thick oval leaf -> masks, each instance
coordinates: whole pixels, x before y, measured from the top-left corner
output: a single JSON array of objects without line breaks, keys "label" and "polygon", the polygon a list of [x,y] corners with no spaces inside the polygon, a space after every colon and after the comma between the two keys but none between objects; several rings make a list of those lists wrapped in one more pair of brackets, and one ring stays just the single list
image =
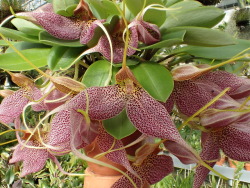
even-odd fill
[{"label": "thick oval leaf", "polygon": [[99,86],[105,86],[109,84],[110,75],[109,74],[111,66],[110,62],[109,62],[105,60],[100,60],[90,65],[90,66],[86,71],[83,77],[82,84],[83,82],[86,87]]},{"label": "thick oval leaf", "polygon": [[112,15],[120,15],[120,14],[114,3],[114,2],[107,0],[101,0],[103,1],[97,0],[87,0],[87,1],[92,12],[94,16],[98,19],[105,19]]},{"label": "thick oval leaf", "polygon": [[[11,53],[1,54],[0,57],[0,68],[3,69],[13,71],[23,71],[30,70],[34,69],[31,65],[22,59],[17,53],[13,52]],[[35,48],[33,49],[29,49],[21,51],[22,54],[28,59],[37,67],[42,67],[46,65],[47,65],[47,58],[49,54],[50,50],[49,48]]]},{"label": "thick oval leaf", "polygon": [[198,27],[173,27],[175,28],[170,28],[167,33],[173,32],[176,31],[186,31],[186,33],[184,37],[184,43],[186,44],[200,46],[222,46],[231,45],[236,43],[235,39],[230,35],[224,32],[218,30],[206,28]]},{"label": "thick oval leaf", "polygon": [[223,18],[225,14],[224,11],[218,8],[212,7],[199,7],[193,9],[179,12],[179,10],[177,14],[170,15],[167,17],[164,23],[161,27],[160,29],[163,30],[173,27],[184,26],[190,26],[207,27],[209,28],[214,26],[220,22]]},{"label": "thick oval leaf", "polygon": [[184,40],[184,38],[186,31],[176,31],[178,32],[169,33],[165,35],[163,35],[160,42],[147,46],[139,48],[141,49],[150,49],[163,48],[170,47],[174,45],[181,44]]},{"label": "thick oval leaf", "polygon": [[122,112],[113,118],[105,120],[103,122],[105,130],[115,138],[119,140],[130,135],[136,131],[136,129],[132,123],[130,121],[127,116],[126,111],[127,110],[123,110]]},{"label": "thick oval leaf", "polygon": [[60,15],[69,17],[73,15],[74,11],[74,9],[78,6],[76,5],[80,2],[77,0],[53,0],[53,7],[54,11],[56,14],[60,14]]},{"label": "thick oval leaf", "polygon": [[26,34],[34,36],[38,36],[40,32],[44,30],[44,29],[36,25],[31,22],[24,19],[18,18],[16,18],[11,21],[11,22],[18,30]]},{"label": "thick oval leaf", "polygon": [[144,62],[134,67],[131,67],[131,69],[134,74],[136,78],[142,86],[151,96],[157,100],[164,102],[166,102],[167,99],[170,95],[173,89],[173,81],[171,73],[165,68],[165,67],[153,62]]},{"label": "thick oval leaf", "polygon": [[51,70],[55,71],[66,68],[67,67],[81,54],[84,50],[84,48],[74,48],[59,46],[54,46],[53,48],[52,46],[50,53],[48,57],[48,65]]},{"label": "thick oval leaf", "polygon": [[[48,46],[43,44],[37,43],[29,43],[31,42],[20,41],[22,42],[18,42],[12,43],[16,49],[20,51],[23,50],[35,48],[48,48]],[[14,48],[9,47],[5,52],[6,53],[16,52],[12,49]]]},{"label": "thick oval leaf", "polygon": [[43,31],[39,33],[39,40],[41,43],[53,46],[55,45],[62,46],[75,47],[79,47],[83,46],[80,42],[79,40],[64,40],[56,38],[52,36],[48,33],[45,31]]},{"label": "thick oval leaf", "polygon": [[0,33],[4,35],[5,37],[10,38],[16,40],[25,41],[30,42],[39,43],[38,37],[33,36],[25,34],[22,32],[15,30],[7,28],[0,27]]},{"label": "thick oval leaf", "polygon": [[[215,59],[222,60],[229,59],[238,54],[242,52],[250,47],[250,42],[249,40],[245,40],[237,39],[235,45],[224,46],[220,47],[208,47],[188,46],[172,51],[173,54],[181,53],[183,54],[184,53],[192,55],[196,57],[198,57],[210,59]],[[245,59],[241,59],[243,60],[247,60],[246,57]]]}]

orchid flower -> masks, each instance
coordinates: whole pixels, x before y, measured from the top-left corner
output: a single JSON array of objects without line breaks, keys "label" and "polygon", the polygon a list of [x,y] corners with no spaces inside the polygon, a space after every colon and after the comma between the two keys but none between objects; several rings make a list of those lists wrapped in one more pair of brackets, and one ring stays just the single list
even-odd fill
[{"label": "orchid flower", "polygon": [[240,100],[241,101],[246,99],[250,94],[249,86],[250,82],[249,79],[242,77],[240,77],[234,74],[226,72],[227,71],[214,71],[203,75],[198,79],[204,80],[208,80],[218,85],[221,89],[225,89],[226,87],[230,87],[230,90],[228,91],[228,95],[234,99],[236,100]]},{"label": "orchid flower", "polygon": [[[139,41],[147,45],[155,43],[159,41],[161,35],[159,29],[156,25],[146,22],[142,20],[133,20],[128,26],[129,38],[127,56],[131,56],[135,53],[139,43]],[[114,63],[118,63],[122,61],[124,50],[125,43],[124,42],[124,31],[127,31],[124,25],[120,20],[114,30],[111,34],[110,36],[112,43],[114,51],[114,55],[113,59]],[[110,49],[108,38],[107,36],[103,35],[99,40],[98,44],[94,47],[88,50],[89,53],[94,52],[100,52],[104,57],[110,61],[111,59]]]},{"label": "orchid flower", "polygon": [[[149,95],[140,85],[128,67],[124,67],[116,75],[117,84],[116,85],[101,87],[92,87],[88,88],[74,97],[72,100],[65,104],[65,110],[59,113],[61,116],[68,111],[79,111],[79,109],[86,111],[90,120],[103,120],[111,118],[117,115],[126,109],[128,117],[130,120],[139,131],[146,135],[166,139],[164,143],[168,150],[181,159],[185,163],[189,163],[198,162],[199,160],[192,150],[181,137],[164,106]],[[60,120],[56,123],[60,124]],[[55,118],[57,118],[56,114]]]},{"label": "orchid flower", "polygon": [[22,88],[18,90],[5,97],[2,102],[0,106],[0,121],[3,123],[10,124],[8,123],[13,123],[16,118],[19,117],[22,112],[24,107],[31,101],[29,100],[34,100],[38,99],[42,97],[41,91],[36,87],[32,80],[21,74],[17,73],[11,73],[11,76],[14,83],[15,83]]},{"label": "orchid flower", "polygon": [[[87,138],[81,139],[86,135],[83,129],[80,119],[74,118],[78,123],[73,124],[77,126],[73,129],[77,132],[79,132],[79,134],[72,133],[68,123],[66,122],[70,119],[64,113],[62,118],[59,114],[56,119],[55,117],[51,123],[51,127],[49,132],[45,131],[41,131],[38,129],[34,134],[27,130],[23,137],[21,139],[17,131],[16,133],[18,140],[19,144],[15,148],[13,155],[9,162],[11,163],[15,163],[19,161],[23,161],[23,169],[20,177],[23,177],[31,173],[34,173],[41,170],[44,166],[47,159],[49,158],[53,160],[57,165],[57,160],[55,156],[63,155],[69,153],[71,150],[70,144],[70,140],[73,134],[75,135],[74,140],[76,148],[81,148],[87,146],[86,142]],[[17,130],[20,130],[20,119],[16,119],[15,126]],[[92,122],[92,128],[96,125],[98,130],[99,122]],[[60,118],[60,124],[56,121]],[[33,135],[29,138],[32,133]],[[62,121],[65,119],[66,121]]]},{"label": "orchid flower", "polygon": [[[24,13],[19,14],[19,15],[28,17],[26,18],[38,24],[44,28],[48,33],[57,38],[67,40],[75,40],[80,39],[80,43],[87,44],[93,37],[95,28],[99,26],[95,22],[96,18],[92,14],[87,4],[82,0],[81,0],[74,12],[74,16],[68,17],[62,16],[54,13],[52,4],[48,3],[32,12]],[[106,20],[99,20],[100,22],[104,22]]]},{"label": "orchid flower", "polygon": [[[209,109],[200,114],[200,119],[201,125],[205,127],[206,131],[202,133],[202,146],[201,159],[209,161],[217,161],[220,156],[220,149],[229,157],[235,160],[242,161],[250,161],[250,147],[249,132],[250,128],[249,125],[249,121],[250,115],[249,110],[245,109],[241,110],[242,106],[240,104],[232,108],[222,110],[214,109]],[[210,170],[202,166],[200,166],[196,169],[196,173],[194,183],[194,188],[200,187]],[[227,96],[227,102],[232,104],[233,99]],[[207,162],[212,167],[214,166],[215,162]]]}]

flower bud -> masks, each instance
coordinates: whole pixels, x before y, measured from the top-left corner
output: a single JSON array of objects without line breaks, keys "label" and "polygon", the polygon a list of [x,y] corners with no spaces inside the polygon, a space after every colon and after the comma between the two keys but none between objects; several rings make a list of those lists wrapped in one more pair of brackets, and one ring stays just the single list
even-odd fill
[{"label": "flower bud", "polygon": [[206,73],[211,70],[210,69],[204,68],[199,68],[193,65],[185,65],[181,66],[174,68],[171,72],[175,81],[183,81],[193,79],[199,77],[205,73]]},{"label": "flower bud", "polygon": [[34,83],[31,79],[24,75],[20,73],[15,73],[7,72],[10,74],[11,78],[11,79],[14,83],[20,87],[24,87],[23,88],[29,87],[34,85]]},{"label": "flower bud", "polygon": [[0,96],[4,97],[4,98],[8,96],[13,94],[15,92],[12,90],[6,89],[4,90],[0,90]]},{"label": "flower bud", "polygon": [[53,77],[52,76],[51,81],[55,86],[58,90],[64,93],[68,93],[67,94],[71,92],[73,94],[77,94],[84,90],[85,88],[85,87],[82,83],[75,80],[71,78],[67,77],[62,77],[63,76],[59,77]]}]

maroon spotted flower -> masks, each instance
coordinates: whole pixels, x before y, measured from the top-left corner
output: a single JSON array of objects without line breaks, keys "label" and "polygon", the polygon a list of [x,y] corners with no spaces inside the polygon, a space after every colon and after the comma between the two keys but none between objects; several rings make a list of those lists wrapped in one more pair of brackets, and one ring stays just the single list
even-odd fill
[{"label": "maroon spotted flower", "polygon": [[[89,119],[94,120],[103,120],[111,118],[117,115],[126,109],[128,117],[133,124],[140,132],[150,136],[166,139],[165,143],[164,143],[168,150],[180,158],[183,162],[187,163],[198,162],[198,159],[194,152],[182,138],[171,119],[167,111],[163,105],[151,97],[138,83],[130,70],[127,67],[120,70],[120,72],[115,76],[118,84],[104,87],[93,87],[89,88],[75,96],[69,103],[65,104],[65,108],[64,112],[58,112],[63,118],[63,113],[75,111],[79,111],[81,109],[87,112]],[[61,124],[59,120],[57,124]],[[58,114],[54,117],[57,118]]]},{"label": "maroon spotted flower", "polygon": [[[223,101],[228,101],[230,108],[220,109],[209,109],[200,114],[200,122],[202,126],[207,130],[202,133],[202,147],[201,158],[206,161],[217,161],[220,156],[220,149],[229,157],[235,160],[240,161],[250,161],[250,136],[250,127],[249,125],[250,113],[243,109],[247,107],[242,107],[240,103],[232,108],[232,104],[236,104],[238,103],[228,96],[226,96],[226,100]],[[199,166],[196,170],[196,173],[194,183],[194,188],[200,187],[205,180],[209,170],[203,166]],[[215,162],[207,162],[212,167],[214,166]]]},{"label": "maroon spotted flower", "polygon": [[81,0],[74,12],[74,16],[68,17],[62,16],[54,13],[52,4],[48,3],[32,12],[22,13],[20,15],[25,16],[30,20],[43,27],[48,33],[57,38],[67,40],[75,40],[80,39],[81,44],[86,44],[92,39],[94,35],[94,31],[98,26],[96,23],[97,21],[102,23],[106,20],[97,20],[92,14],[87,4],[82,0]]}]

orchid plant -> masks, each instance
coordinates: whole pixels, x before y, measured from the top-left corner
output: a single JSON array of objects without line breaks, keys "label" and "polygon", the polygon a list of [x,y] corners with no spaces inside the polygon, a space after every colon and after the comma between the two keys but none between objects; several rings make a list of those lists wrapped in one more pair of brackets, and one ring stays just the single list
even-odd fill
[{"label": "orchid plant", "polygon": [[[70,153],[87,162],[94,172],[108,167],[121,176],[112,186],[113,188],[122,187],[146,187],[156,183],[173,171],[173,162],[170,156],[174,155],[186,164],[198,163],[193,187],[200,187],[210,170],[224,178],[221,174],[212,169],[221,150],[231,158],[241,161],[250,161],[249,118],[249,89],[250,81],[241,72],[237,75],[232,73],[229,68],[233,63],[242,65],[249,60],[248,49],[250,42],[246,40],[239,40],[221,31],[212,28],[224,18],[224,11],[214,7],[206,7],[194,0],[125,0],[121,1],[101,0],[53,0],[31,12],[14,13],[2,23],[0,28],[1,44],[7,47],[4,53],[0,55],[0,68],[9,74],[12,80],[20,89],[16,90],[2,90],[0,94],[4,97],[0,106],[0,120],[9,130],[1,133],[1,135],[15,130],[18,143],[9,162],[14,163],[23,161],[20,177],[42,170],[47,160],[52,160],[64,174],[84,176],[86,174],[73,174],[65,171],[56,157]],[[185,126],[202,131],[202,153],[197,153],[178,133]],[[28,122],[26,115],[28,109],[40,114],[35,125]],[[176,127],[172,116],[177,116],[183,120],[181,127]],[[38,76],[32,79],[24,73],[30,70],[36,71]],[[10,20],[17,30],[5,28],[4,24]],[[104,171],[100,175],[107,175]]]}]

